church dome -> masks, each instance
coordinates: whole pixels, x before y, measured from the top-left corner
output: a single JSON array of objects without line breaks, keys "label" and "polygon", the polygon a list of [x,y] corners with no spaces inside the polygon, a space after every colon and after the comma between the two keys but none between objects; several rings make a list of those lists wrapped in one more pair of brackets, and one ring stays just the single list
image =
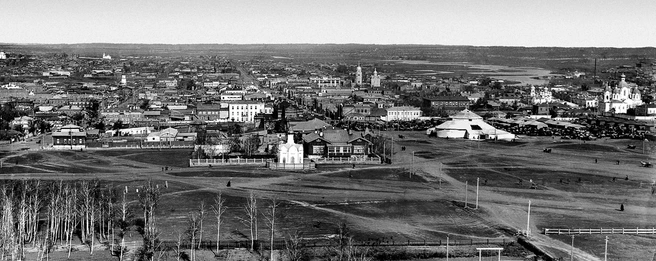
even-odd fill
[{"label": "church dome", "polygon": [[627,83],[625,79],[625,75],[623,73],[621,76],[621,80],[618,84],[618,88],[629,88],[629,84]]}]

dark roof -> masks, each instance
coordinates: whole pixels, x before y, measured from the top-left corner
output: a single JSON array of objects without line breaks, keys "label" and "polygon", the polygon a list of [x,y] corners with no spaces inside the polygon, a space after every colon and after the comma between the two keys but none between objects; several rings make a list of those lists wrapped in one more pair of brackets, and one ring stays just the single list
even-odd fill
[{"label": "dark roof", "polygon": [[316,133],[311,133],[303,136],[303,141],[308,142],[318,139],[322,139],[331,144],[347,144],[352,142],[358,139],[362,139],[365,141],[371,143],[367,139],[362,136],[362,132],[351,132],[351,134],[346,130],[332,127],[327,129],[323,131],[323,137]]},{"label": "dark roof", "polygon": [[467,97],[461,96],[439,96],[435,97],[429,98],[424,98],[424,99],[432,101],[465,101],[469,102],[469,100]]}]

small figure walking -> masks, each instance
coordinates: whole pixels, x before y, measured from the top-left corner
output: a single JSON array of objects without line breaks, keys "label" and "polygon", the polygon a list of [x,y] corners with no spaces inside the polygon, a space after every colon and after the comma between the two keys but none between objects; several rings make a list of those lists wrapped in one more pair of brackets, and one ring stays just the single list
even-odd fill
[{"label": "small figure walking", "polygon": [[624,211],[624,207],[623,202],[620,206],[620,211]]},{"label": "small figure walking", "polygon": [[598,159],[595,158],[595,163],[598,163]]},{"label": "small figure walking", "polygon": [[617,165],[620,165],[620,160],[617,160]]},{"label": "small figure walking", "polygon": [[227,185],[225,186],[230,187],[231,187],[231,181],[228,181]]},{"label": "small figure walking", "polygon": [[626,175],[625,180],[629,181],[627,180],[629,180],[628,175]]}]

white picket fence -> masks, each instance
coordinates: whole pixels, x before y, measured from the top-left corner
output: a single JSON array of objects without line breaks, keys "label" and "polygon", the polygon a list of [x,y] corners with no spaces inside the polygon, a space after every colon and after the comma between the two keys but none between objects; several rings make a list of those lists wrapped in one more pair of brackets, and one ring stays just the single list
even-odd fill
[{"label": "white picket fence", "polygon": [[317,158],[311,160],[317,164],[380,164],[381,162],[381,158],[377,156],[375,157],[333,157]]},{"label": "white picket fence", "polygon": [[206,167],[212,165],[212,166],[227,165],[255,165],[264,166],[272,159],[250,159],[233,158],[229,159],[189,159],[189,167]]},{"label": "white picket fence", "polygon": [[551,228],[545,228],[543,233],[547,235],[552,234],[564,235],[585,234],[656,234],[656,228],[587,228],[565,229],[559,228],[555,229]]}]

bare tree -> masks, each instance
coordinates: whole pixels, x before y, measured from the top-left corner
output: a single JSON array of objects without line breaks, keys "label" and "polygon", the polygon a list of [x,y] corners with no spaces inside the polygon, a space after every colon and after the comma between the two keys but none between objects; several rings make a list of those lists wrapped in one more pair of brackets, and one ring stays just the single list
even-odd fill
[{"label": "bare tree", "polygon": [[266,219],[270,229],[270,260],[273,261],[274,259],[274,239],[276,220],[276,213],[277,209],[280,204],[276,197],[272,198],[269,207],[268,205],[267,213],[265,213],[265,219]]},{"label": "bare tree", "polygon": [[242,147],[247,155],[250,156],[255,152],[256,152],[261,142],[258,136],[254,135],[247,138],[242,142],[243,146]]},{"label": "bare tree", "polygon": [[182,254],[181,250],[182,242],[182,233],[178,233],[177,241],[176,244],[176,248],[174,249],[176,256],[176,260],[179,261],[180,261],[181,256]]},{"label": "bare tree", "polygon": [[216,247],[216,252],[218,253],[220,249],[220,231],[221,225],[223,222],[222,217],[227,208],[225,205],[225,201],[226,201],[222,196],[222,194],[219,190],[219,192],[215,199],[214,200],[214,205],[211,207],[213,212],[214,212],[217,223],[217,231],[216,240],[217,238]]},{"label": "bare tree", "polygon": [[203,221],[205,218],[207,210],[206,211],[205,202],[203,201],[201,201],[198,211],[199,228],[198,247],[199,248],[201,248],[202,239],[203,235]]},{"label": "bare tree", "polygon": [[297,231],[292,234],[287,236],[285,239],[285,247],[284,251],[285,255],[289,261],[303,261],[307,255],[305,247],[305,243],[302,237],[301,238]]},{"label": "bare tree", "polygon": [[253,192],[250,192],[249,197],[244,207],[245,215],[246,213],[246,218],[240,218],[241,222],[249,228],[251,243],[250,250],[253,251],[256,238],[257,232],[257,200]]},{"label": "bare tree", "polygon": [[128,212],[128,201],[126,200],[126,196],[128,192],[128,187],[126,186],[124,191],[120,205],[120,210],[121,218],[118,223],[120,230],[119,236],[121,239],[119,254],[119,260],[122,261],[124,257],[124,251],[126,250],[125,243],[125,234],[127,231],[129,227],[129,225],[126,219]]},{"label": "bare tree", "polygon": [[161,194],[161,192],[158,185],[153,184],[151,180],[148,181],[139,194],[139,201],[143,210],[144,220],[144,244],[142,248],[144,256],[147,259],[153,260],[156,249],[159,239],[159,234],[156,227],[155,217],[154,213],[159,201]]},{"label": "bare tree", "polygon": [[188,227],[186,232],[189,240],[190,242],[190,259],[191,261],[195,261],[195,250],[196,244],[195,244],[197,237],[198,239],[199,227],[199,222],[196,213],[193,213],[193,212],[188,214]]}]

